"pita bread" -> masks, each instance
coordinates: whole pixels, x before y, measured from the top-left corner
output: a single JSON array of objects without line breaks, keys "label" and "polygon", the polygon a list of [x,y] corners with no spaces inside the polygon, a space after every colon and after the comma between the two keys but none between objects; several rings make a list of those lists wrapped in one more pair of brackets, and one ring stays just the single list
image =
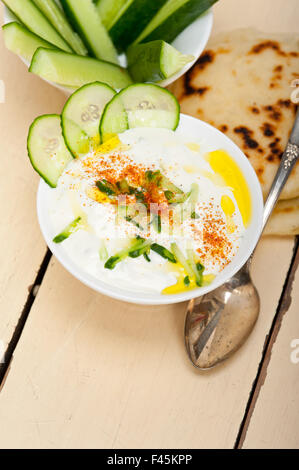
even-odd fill
[{"label": "pita bread", "polygon": [[294,199],[286,200],[279,201],[276,206],[265,228],[264,235],[299,235],[299,198]]},{"label": "pita bread", "polygon": [[[299,84],[299,34],[265,34],[253,29],[244,29],[220,34],[211,39],[206,49],[191,70],[170,87],[180,101],[181,111],[208,122],[218,128],[233,140],[244,152],[255,169],[261,184],[264,196],[266,197],[279,164],[281,155],[286,145],[296,112],[296,105],[293,101],[296,93],[299,102],[299,94],[294,87]],[[299,162],[295,167],[281,195],[281,199],[295,198],[299,196]]]}]

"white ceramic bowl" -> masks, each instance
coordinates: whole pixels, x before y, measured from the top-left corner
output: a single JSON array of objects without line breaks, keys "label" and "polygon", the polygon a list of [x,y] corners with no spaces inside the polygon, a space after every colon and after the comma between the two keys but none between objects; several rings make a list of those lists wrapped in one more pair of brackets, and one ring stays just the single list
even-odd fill
[{"label": "white ceramic bowl", "polygon": [[204,287],[173,295],[152,294],[136,292],[112,286],[91,276],[73,262],[66,254],[62,244],[58,245],[52,242],[52,238],[56,235],[48,217],[48,202],[50,193],[52,189],[41,179],[37,196],[37,209],[40,226],[44,237],[51,251],[66,269],[84,284],[101,293],[111,297],[133,303],[154,305],[175,303],[188,300],[194,297],[200,296],[214,289],[224,283],[239,270],[249,257],[255,246],[261,230],[263,211],[263,199],[260,185],[254,170],[241,150],[226,136],[215,128],[200,120],[181,114],[178,132],[187,134],[188,138],[193,135],[198,139],[203,138],[207,141],[213,143],[215,149],[224,149],[229,153],[239,166],[245,177],[251,193],[253,211],[251,222],[240,242],[239,250],[234,258],[214,280],[209,286]]},{"label": "white ceramic bowl", "polygon": [[[189,70],[201,54],[205,47],[210,36],[213,22],[213,14],[212,9],[210,9],[202,15],[176,37],[172,44],[177,49],[182,53],[194,56],[194,61],[187,64],[178,73],[167,79],[159,82],[159,85],[165,87],[167,86],[176,80]],[[6,23],[17,20],[6,7],[4,9],[4,23]],[[72,92],[68,89],[58,85],[52,82],[48,82],[57,88],[63,91],[66,95],[70,95]],[[120,56],[121,65],[126,66],[126,59],[124,54]],[[29,63],[21,58],[21,59],[28,67]]]}]

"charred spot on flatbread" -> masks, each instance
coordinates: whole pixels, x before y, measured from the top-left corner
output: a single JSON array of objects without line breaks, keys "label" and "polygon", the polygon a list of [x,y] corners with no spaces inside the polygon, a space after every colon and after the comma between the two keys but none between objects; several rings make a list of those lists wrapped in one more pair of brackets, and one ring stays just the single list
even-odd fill
[{"label": "charred spot on flatbread", "polygon": [[280,121],[282,117],[282,114],[280,108],[275,105],[267,105],[262,108],[267,112],[268,116],[268,118],[275,121]]},{"label": "charred spot on flatbread", "polygon": [[263,135],[267,137],[271,137],[273,136],[275,132],[275,127],[270,123],[266,122],[262,124],[261,129],[263,133]]},{"label": "charred spot on flatbread", "polygon": [[[172,85],[171,89],[179,99],[182,112],[199,118],[215,126],[233,140],[243,150],[259,177],[264,196],[267,195],[288,139],[292,127],[297,106],[294,101],[294,79],[299,78],[299,34],[295,33],[289,34],[262,33],[251,28],[222,33],[210,39],[207,49],[187,74]],[[297,162],[281,195],[282,199],[299,197],[299,164]]]},{"label": "charred spot on flatbread", "polygon": [[289,99],[285,99],[287,100],[280,99],[279,101],[278,99],[278,104],[282,107],[284,107],[289,108],[292,104],[291,100]]},{"label": "charred spot on flatbread", "polygon": [[260,112],[259,108],[256,106],[251,106],[250,108],[251,112],[255,114],[259,114]]},{"label": "charred spot on flatbread", "polygon": [[184,78],[184,86],[183,95],[188,95],[196,93],[203,94],[210,88],[208,87],[201,87],[197,88],[192,85],[192,81],[194,76],[196,76],[198,70],[202,70],[208,65],[212,63],[214,59],[214,53],[212,50],[208,50],[202,54],[198,59],[192,68],[185,73]]},{"label": "charred spot on flatbread", "polygon": [[242,137],[245,148],[249,148],[254,149],[258,147],[259,146],[258,142],[254,139],[253,138],[253,131],[249,129],[245,126],[239,126],[234,128],[234,132],[237,134],[240,134]]},{"label": "charred spot on flatbread", "polygon": [[214,59],[215,55],[214,51],[212,50],[207,50],[200,56],[196,63],[195,67],[200,70],[203,70],[207,65],[212,63]]},{"label": "charred spot on flatbread", "polygon": [[273,72],[282,72],[283,68],[283,65],[278,65],[273,68]]},{"label": "charred spot on flatbread", "polygon": [[270,40],[266,40],[257,44],[252,47],[248,54],[259,54],[267,49],[271,49],[277,53],[279,55],[284,56],[288,55],[280,48],[280,44],[276,41]]}]

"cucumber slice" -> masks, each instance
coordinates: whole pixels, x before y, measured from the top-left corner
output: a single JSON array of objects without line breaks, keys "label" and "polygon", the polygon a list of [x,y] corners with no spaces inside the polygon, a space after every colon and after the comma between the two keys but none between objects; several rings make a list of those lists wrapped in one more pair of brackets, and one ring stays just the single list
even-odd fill
[{"label": "cucumber slice", "polygon": [[210,8],[210,7],[219,0],[168,0],[166,4],[162,7],[152,20],[146,27],[136,40],[135,43],[146,42],[154,40],[161,39],[169,43],[171,43],[177,36],[183,30],[203,13]]},{"label": "cucumber slice", "polygon": [[61,35],[70,46],[77,54],[82,55],[87,55],[87,50],[82,41],[80,37],[74,32],[69,24],[67,19],[62,10],[57,4],[54,0],[33,0],[34,3],[47,18],[54,27]]},{"label": "cucumber slice", "polygon": [[97,4],[97,8],[103,24],[109,31],[109,29],[113,22],[119,11],[123,6],[126,2],[128,0],[100,0],[96,2]]},{"label": "cucumber slice", "polygon": [[106,106],[103,112],[99,127],[101,142],[105,142],[111,138],[116,134],[122,133],[129,128],[128,116],[123,103],[121,99],[119,99],[119,95],[116,95]]},{"label": "cucumber slice", "polygon": [[3,0],[3,2],[14,14],[28,29],[42,38],[51,43],[52,43],[61,49],[72,53],[72,49],[69,46],[54,28],[40,11],[33,3],[31,0]]},{"label": "cucumber slice", "polygon": [[177,100],[169,91],[154,84],[134,84],[119,92],[105,107],[100,124],[100,134],[103,142],[108,139],[111,134],[124,132],[127,128],[142,127],[158,127],[171,129],[175,130],[179,122],[180,107]]},{"label": "cucumber slice", "polygon": [[133,83],[126,69],[111,63],[88,57],[85,57],[54,50],[39,48],[35,53],[32,59],[29,71],[38,75],[47,80],[63,85],[75,88],[79,88],[83,85],[96,81],[100,81],[107,84],[116,89],[121,89]]},{"label": "cucumber slice", "polygon": [[147,43],[134,45],[130,46],[127,52],[128,66],[129,73],[136,82],[145,82],[149,81],[153,82],[162,80],[167,78],[179,71],[186,64],[195,58],[191,55],[184,55],[182,54],[172,46],[161,40],[158,40]]},{"label": "cucumber slice", "polygon": [[93,144],[99,143],[99,124],[105,105],[112,99],[116,92],[105,83],[95,82],[82,87],[70,96],[63,109],[61,116],[62,132],[67,146],[73,155],[76,156],[81,153],[87,153]]},{"label": "cucumber slice", "polygon": [[119,63],[117,54],[112,41],[102,22],[96,7],[91,0],[77,1],[79,0],[61,0],[62,5],[66,13],[71,20],[74,26],[84,41],[90,53],[96,57],[117,64]]},{"label": "cucumber slice", "polygon": [[71,119],[64,117],[63,125],[61,121],[62,132],[66,146],[72,154],[75,159],[81,154],[85,154],[89,152],[90,148],[90,139],[88,135]]},{"label": "cucumber slice", "polygon": [[165,4],[167,0],[157,0],[153,1],[143,0],[127,0],[115,18],[109,29],[109,33],[118,51],[124,51],[142,32],[146,26],[163,5]]},{"label": "cucumber slice", "polygon": [[28,156],[33,167],[49,186],[56,187],[59,178],[67,164],[72,160],[72,156],[66,147],[64,141],[61,131],[60,122],[60,116],[55,114],[45,115],[39,117],[34,120],[29,129],[27,141]]},{"label": "cucumber slice", "polygon": [[23,57],[26,61],[31,62],[32,57],[38,47],[50,48],[51,49],[57,49],[54,45],[49,43],[38,36],[31,32],[25,27],[19,23],[15,22],[12,22],[7,24],[2,27],[3,33],[4,41],[6,48],[15,53]]}]

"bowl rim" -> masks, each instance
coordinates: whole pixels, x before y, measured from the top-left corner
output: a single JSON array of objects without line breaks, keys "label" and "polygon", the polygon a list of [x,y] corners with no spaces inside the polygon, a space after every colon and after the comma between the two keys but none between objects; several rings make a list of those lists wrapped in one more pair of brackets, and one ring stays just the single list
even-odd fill
[{"label": "bowl rim", "polygon": [[[239,257],[233,268],[228,273],[223,280],[217,276],[213,282],[207,286],[201,287],[177,294],[167,295],[162,294],[135,292],[109,284],[90,275],[77,265],[63,252],[63,248],[52,241],[52,235],[48,232],[49,218],[46,214],[48,212],[44,208],[47,198],[47,193],[51,188],[41,179],[38,187],[37,196],[37,215],[41,231],[46,242],[50,250],[67,271],[87,286],[100,293],[115,299],[141,305],[161,305],[177,303],[187,301],[193,298],[201,296],[215,289],[226,282],[230,278],[244,265],[252,253],[258,241],[262,227],[263,213],[263,199],[261,187],[255,171],[242,151],[232,140],[216,128],[207,123],[196,118],[180,113],[180,121],[187,130],[189,122],[196,123],[200,126],[202,130],[208,129],[216,134],[228,146],[234,149],[235,155],[231,157],[240,165],[246,168],[246,175],[243,169],[241,170],[251,191],[255,198],[257,204],[252,211],[252,220],[249,227],[245,229],[244,239],[246,236],[246,232],[253,222],[255,229],[254,233],[249,239],[249,247],[243,255]],[[234,259],[238,256],[238,252]]]},{"label": "bowl rim", "polygon": [[[201,29],[201,37],[200,42],[201,46],[198,50],[193,61],[188,63],[175,74],[168,78],[159,82],[152,82],[164,87],[168,86],[171,84],[187,72],[199,58],[206,46],[212,31],[213,21],[213,7],[212,6],[179,34],[171,44],[176,47],[175,43],[180,37],[184,37],[184,34],[189,34],[186,32],[192,28],[194,31],[197,27]],[[3,16],[4,24],[14,21],[19,21],[5,4],[4,6],[4,12]],[[75,90],[73,90],[40,77],[44,81],[48,83],[63,92],[66,96],[70,96]],[[29,68],[30,63],[26,60],[18,55],[21,61]],[[124,53],[119,56],[120,57],[121,65],[125,65]]]}]

